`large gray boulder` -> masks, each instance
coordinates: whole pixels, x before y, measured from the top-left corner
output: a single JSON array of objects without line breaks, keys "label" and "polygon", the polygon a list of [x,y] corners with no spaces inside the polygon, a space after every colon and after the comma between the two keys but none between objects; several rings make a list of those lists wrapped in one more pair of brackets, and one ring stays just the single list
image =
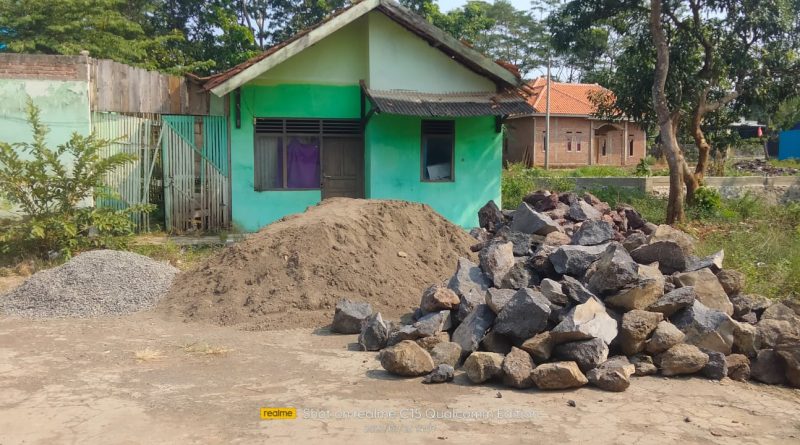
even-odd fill
[{"label": "large gray boulder", "polygon": [[445,310],[450,310],[456,308],[460,302],[459,296],[452,290],[446,287],[435,284],[424,290],[419,307],[423,312],[427,313]]},{"label": "large gray boulder", "polygon": [[434,368],[434,363],[429,353],[422,348],[413,341],[405,340],[395,345],[387,348],[381,351],[379,355],[381,366],[390,373],[402,376],[421,376],[430,373]]},{"label": "large gray boulder", "polygon": [[663,224],[657,226],[654,232],[649,236],[649,243],[653,243],[661,241],[672,241],[678,244],[684,252],[688,255],[692,254],[694,251],[694,239],[683,231],[676,229],[669,225]]},{"label": "large gray boulder", "polygon": [[727,314],[707,307],[699,301],[695,301],[693,305],[673,315],[671,320],[676,327],[686,334],[685,342],[699,347],[703,349],[720,352],[726,355],[731,353],[734,340],[735,321],[730,318]]},{"label": "large gray boulder", "polygon": [[546,363],[537,367],[532,371],[531,376],[535,384],[539,389],[550,390],[560,390],[580,387],[588,383],[586,376],[581,371],[575,362],[556,362],[552,363]]},{"label": "large gray boulder", "polygon": [[565,343],[555,346],[553,353],[557,358],[568,361],[573,361],[577,363],[581,370],[585,372],[608,360],[609,346],[601,339],[595,338],[593,339]]},{"label": "large gray boulder", "polygon": [[503,224],[504,219],[502,213],[493,200],[489,200],[478,212],[479,227],[486,229],[488,231],[493,233],[499,229]]},{"label": "large gray boulder", "polygon": [[517,257],[513,266],[504,277],[501,282],[501,287],[509,289],[519,289],[535,285],[538,281],[538,277],[529,264],[530,257]]},{"label": "large gray boulder", "polygon": [[713,380],[721,380],[726,377],[728,372],[726,359],[724,354],[714,351],[705,351],[708,355],[709,359],[707,363],[700,372],[707,378]]},{"label": "large gray boulder", "polygon": [[621,392],[626,390],[630,385],[630,376],[634,374],[636,370],[635,365],[631,364],[626,356],[615,356],[602,363],[588,372],[586,376],[590,384],[604,390],[616,392]]},{"label": "large gray boulder", "polygon": [[565,245],[558,248],[548,257],[555,271],[559,274],[563,274],[575,276],[583,276],[591,264],[600,258],[606,249],[606,244],[594,246]]},{"label": "large gray boulder", "polygon": [[562,284],[552,279],[546,278],[540,282],[540,291],[552,304],[563,306],[568,304],[568,297],[563,291]]},{"label": "large gray boulder", "polygon": [[611,243],[607,247],[594,266],[594,272],[588,282],[588,288],[597,295],[614,293],[628,286],[634,285],[639,279],[639,266],[631,257],[622,245],[618,243]]},{"label": "large gray boulder", "polygon": [[778,302],[772,304],[765,309],[760,318],[763,320],[769,319],[786,321],[796,325],[800,326],[800,319],[792,308],[783,304],[783,303]]},{"label": "large gray boulder", "polygon": [[752,378],[764,383],[776,385],[787,383],[786,372],[786,364],[783,358],[773,349],[761,349],[758,353],[757,357],[751,362],[750,369]]},{"label": "large gray boulder", "polygon": [[509,337],[498,333],[492,330],[490,330],[484,337],[480,345],[481,350],[489,352],[494,352],[502,354],[506,354],[510,352],[513,345]]},{"label": "large gray boulder", "polygon": [[679,244],[674,241],[666,240],[643,245],[635,249],[630,252],[632,258],[639,263],[644,264],[658,263],[662,273],[667,274],[671,274],[675,272],[681,272],[686,269],[688,260],[686,254]]},{"label": "large gray boulder", "polygon": [[461,322],[471,311],[474,306],[483,302],[486,291],[491,285],[490,281],[481,270],[479,266],[466,258],[459,258],[455,274],[451,278],[448,283],[448,288],[452,290],[459,296],[460,300],[457,318]]},{"label": "large gray boulder", "polygon": [[462,351],[461,347],[457,343],[451,342],[441,342],[434,346],[430,352],[431,357],[435,365],[446,364],[456,368],[460,360]]},{"label": "large gray boulder", "polygon": [[581,340],[586,340],[594,338],[600,338],[608,345],[616,338],[618,325],[616,320],[610,316],[601,302],[595,298],[591,298],[584,303],[575,306],[555,328],[550,331],[556,344]]},{"label": "large gray boulder", "polygon": [[654,355],[659,354],[682,342],[685,338],[685,334],[668,321],[660,321],[653,332],[649,340],[646,340],[645,349],[649,354]]},{"label": "large gray boulder", "polygon": [[513,289],[505,289],[489,288],[485,295],[485,302],[495,313],[499,313],[502,309],[513,297],[518,291]]},{"label": "large gray boulder", "polygon": [[764,318],[755,325],[757,330],[756,337],[757,347],[767,349],[776,348],[782,345],[795,343],[800,345],[800,325],[790,321]]},{"label": "large gray boulder", "polygon": [[547,215],[538,212],[523,201],[514,213],[513,219],[511,225],[511,231],[520,232],[530,234],[546,235],[552,232],[561,231],[561,227]]},{"label": "large gray boulder", "polygon": [[598,298],[575,278],[565,275],[561,282],[562,288],[564,292],[572,302],[582,304],[593,298]]},{"label": "large gray boulder", "polygon": [[513,254],[518,257],[523,256],[530,256],[532,253],[532,247],[533,235],[520,232],[511,231],[510,227],[506,227],[497,234],[513,244]]},{"label": "large gray boulder", "polygon": [[734,329],[734,339],[733,350],[749,357],[754,357],[759,349],[761,349],[761,339],[758,334],[758,330],[755,326],[748,323],[739,322],[735,322]]},{"label": "large gray boulder", "polygon": [[494,331],[503,335],[507,335],[520,343],[545,329],[550,313],[549,301],[539,292],[526,288],[518,291],[504,306],[496,318],[494,325]]},{"label": "large gray boulder", "polygon": [[785,367],[785,375],[790,386],[797,388],[800,388],[800,344],[796,343],[791,345],[783,345],[775,352],[783,359]]},{"label": "large gray boulder", "polygon": [[756,318],[760,317],[769,306],[773,304],[773,301],[763,296],[754,294],[738,294],[730,297],[730,300],[734,308],[734,317],[740,319],[748,314],[754,314]]},{"label": "large gray boulder", "polygon": [[608,297],[604,300],[606,304],[627,310],[644,309],[655,303],[659,298],[663,297],[664,293],[665,278],[661,273],[657,266],[643,265],[638,265],[638,271],[639,277],[636,282],[620,290],[615,294]]},{"label": "large gray boulder", "polygon": [[362,322],[373,313],[370,303],[361,302],[357,302],[345,299],[338,302],[335,307],[335,311],[331,327],[331,331],[342,334],[359,334],[361,331]]},{"label": "large gray boulder", "polygon": [[507,385],[512,387],[521,389],[530,388],[534,385],[531,374],[535,367],[535,365],[530,355],[526,352],[513,346],[511,351],[505,356],[501,366],[503,377],[503,382]]},{"label": "large gray boulder", "polygon": [[672,316],[675,313],[682,309],[692,306],[696,298],[696,293],[693,286],[688,286],[675,289],[665,294],[654,302],[654,303],[647,307],[647,311],[660,312],[666,317]]},{"label": "large gray boulder", "polygon": [[736,270],[729,269],[725,269],[719,271],[716,275],[722,287],[728,296],[739,295],[745,287],[746,279],[744,274]]},{"label": "large gray boulder", "polygon": [[571,203],[569,208],[568,217],[574,221],[579,222],[589,220],[596,220],[602,218],[602,213],[596,209],[590,204],[583,200],[577,199]]},{"label": "large gray boulder", "polygon": [[687,344],[679,344],[674,346],[662,354],[660,362],[661,373],[666,376],[686,374],[692,374],[701,371],[706,365],[709,359],[708,355],[695,346]]},{"label": "large gray boulder", "polygon": [[463,365],[463,368],[469,380],[474,383],[479,384],[502,375],[502,364],[505,357],[501,354],[486,352],[482,352],[474,352],[468,356]]},{"label": "large gray boulder", "polygon": [[707,268],[696,271],[683,273],[675,275],[673,281],[675,285],[679,287],[692,286],[696,294],[696,299],[708,307],[725,313],[729,315],[733,315],[733,305],[716,276]]},{"label": "large gray boulder", "polygon": [[359,345],[366,351],[377,351],[383,349],[387,344],[389,330],[387,325],[383,320],[380,311],[368,317],[364,320],[358,340]]},{"label": "large gray boulder", "polygon": [[503,280],[508,273],[515,265],[515,258],[513,254],[513,244],[509,242],[490,242],[489,245],[482,249],[479,254],[480,267],[491,281],[495,287],[502,287]]},{"label": "large gray boulder", "polygon": [[463,355],[477,350],[484,336],[495,320],[496,316],[489,306],[485,304],[479,304],[473,310],[461,323],[453,333],[451,340],[461,346]]},{"label": "large gray boulder", "polygon": [[615,237],[615,231],[613,227],[609,222],[602,220],[589,220],[582,223],[580,227],[574,233],[571,240],[572,244],[588,246],[603,244],[614,239]]},{"label": "large gray boulder", "polygon": [[619,331],[619,344],[622,351],[625,355],[633,355],[642,351],[645,349],[645,343],[648,338],[655,330],[659,324],[663,319],[663,314],[655,312],[649,312],[637,309],[628,312],[623,315],[621,325]]}]

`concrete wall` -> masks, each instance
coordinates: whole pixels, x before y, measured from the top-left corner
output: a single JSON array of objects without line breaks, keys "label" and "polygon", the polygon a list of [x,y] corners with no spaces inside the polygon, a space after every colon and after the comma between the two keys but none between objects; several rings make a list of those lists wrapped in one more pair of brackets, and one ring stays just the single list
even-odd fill
[{"label": "concrete wall", "polygon": [[[800,177],[791,176],[777,177],[754,177],[705,177],[705,186],[715,189],[725,198],[738,198],[744,196],[748,193],[762,198],[772,204],[800,201]],[[669,177],[658,177],[640,178],[628,177],[626,178],[576,178],[576,186],[580,189],[589,189],[601,187],[630,188],[657,195],[667,197],[669,190]]]},{"label": "concrete wall", "polygon": [[[624,166],[637,164],[642,157],[646,156],[646,134],[637,124],[627,123],[627,140],[626,138],[625,123],[613,123],[618,128],[603,135],[594,134],[599,128],[611,122],[591,119],[583,117],[553,116],[551,120],[550,167],[576,167],[590,165],[607,165]],[[522,162],[525,158],[525,152],[534,153],[534,166],[545,166],[545,137],[546,119],[541,116],[510,119],[506,121],[506,142],[504,148],[504,159],[505,163]],[[606,156],[602,155],[599,144],[603,137],[607,139]],[[628,151],[631,139],[635,145],[632,157]],[[570,150],[568,144],[569,139],[573,142]]]},{"label": "concrete wall", "polygon": [[41,121],[51,130],[46,141],[52,148],[67,141],[74,132],[85,135],[91,130],[89,98],[88,57],[80,56],[53,56],[18,54],[0,54],[0,139],[4,142],[29,142],[33,139],[27,119],[26,103],[29,96],[39,108]]}]

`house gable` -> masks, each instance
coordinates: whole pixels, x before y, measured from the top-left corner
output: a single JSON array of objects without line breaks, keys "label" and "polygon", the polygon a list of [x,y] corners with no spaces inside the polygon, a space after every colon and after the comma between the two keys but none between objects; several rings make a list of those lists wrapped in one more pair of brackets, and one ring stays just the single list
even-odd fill
[{"label": "house gable", "polygon": [[316,44],[309,47],[258,76],[250,83],[260,85],[295,84],[343,85],[357,85],[359,79],[365,79],[369,76],[368,39],[368,19],[365,15],[330,35]]},{"label": "house gable", "polygon": [[381,90],[409,90],[432,93],[451,92],[482,92],[493,91],[497,88],[493,81],[463,65],[382,13],[374,10],[369,15],[369,75],[368,84],[370,88]]}]

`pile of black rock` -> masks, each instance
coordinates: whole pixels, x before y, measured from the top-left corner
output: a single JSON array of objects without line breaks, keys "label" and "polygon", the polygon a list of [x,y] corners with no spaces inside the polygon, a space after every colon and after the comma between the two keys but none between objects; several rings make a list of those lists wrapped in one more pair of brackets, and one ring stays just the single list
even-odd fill
[{"label": "pile of black rock", "polygon": [[419,307],[409,323],[387,322],[366,303],[345,300],[338,304],[331,329],[343,333],[358,333],[362,349],[380,352],[381,365],[389,372],[401,376],[423,376],[426,383],[450,382],[460,368],[474,384],[496,379],[513,388],[565,389],[590,384],[609,391],[625,391],[632,377],[659,373],[664,376],[699,374],[710,379],[755,380],[771,384],[787,384],[800,388],[800,301],[788,299],[780,302],[744,293],[744,274],[723,268],[723,251],[704,258],[694,256],[694,240],[687,234],[670,226],[649,224],[635,209],[624,205],[614,209],[590,194],[562,194],[540,191],[528,195],[515,211],[501,211],[490,201],[479,212],[480,228],[472,230],[480,263],[461,257],[449,282],[433,285],[424,291]]}]

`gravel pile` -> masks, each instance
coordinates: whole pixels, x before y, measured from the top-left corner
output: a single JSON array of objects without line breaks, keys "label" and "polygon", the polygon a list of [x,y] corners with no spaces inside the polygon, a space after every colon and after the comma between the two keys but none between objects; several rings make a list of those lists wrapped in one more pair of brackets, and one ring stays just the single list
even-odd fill
[{"label": "gravel pile", "polygon": [[152,308],[168,290],[178,270],[169,265],[135,253],[107,250],[97,250],[80,254],[61,266],[38,272],[12,291],[0,297],[0,314],[36,318],[67,317],[91,317],[105,315],[121,315]]}]

